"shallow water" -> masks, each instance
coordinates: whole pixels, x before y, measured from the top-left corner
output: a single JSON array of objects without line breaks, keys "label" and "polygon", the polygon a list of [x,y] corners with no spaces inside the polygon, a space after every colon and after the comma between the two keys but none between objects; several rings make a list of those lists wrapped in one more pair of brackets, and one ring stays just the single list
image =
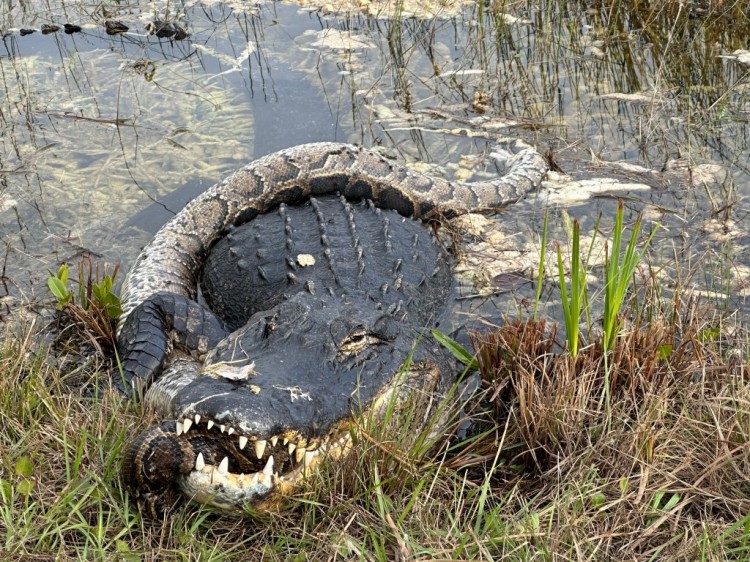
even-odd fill
[{"label": "shallow water", "polygon": [[[706,15],[686,8],[552,2],[518,5],[468,3],[452,12],[433,4],[429,18],[415,6],[368,3],[370,16],[348,3],[349,12],[331,13],[295,3],[187,2],[176,5],[165,2],[101,4],[27,2],[0,13],[0,124],[0,221],[4,258],[0,291],[5,313],[18,301],[46,298],[46,271],[86,254],[127,267],[159,226],[193,196],[249,160],[280,148],[309,141],[334,140],[378,147],[426,172],[461,179],[495,173],[482,156],[497,137],[520,136],[553,154],[562,169],[577,178],[617,177],[651,187],[617,194],[626,197],[628,221],[643,209],[649,222],[662,222],[654,254],[673,278],[687,279],[727,307],[745,309],[750,285],[749,223],[748,70],[735,60],[720,57],[744,46],[741,38],[750,36],[750,24],[736,13]],[[531,278],[545,203],[530,201],[500,215],[499,227],[506,242],[498,260],[520,249],[523,255],[507,269]],[[552,201],[552,239],[565,240],[561,208],[581,219],[584,232],[593,230],[599,213],[604,211],[603,228],[611,225],[616,196],[605,195],[583,201]],[[190,34],[181,41],[147,34],[146,25],[156,19],[177,23]],[[486,282],[506,300],[498,306],[509,312],[524,306],[520,299],[507,299],[507,278],[496,272]],[[20,29],[67,22],[82,25],[82,32],[21,35]],[[713,172],[705,182],[687,166],[720,164],[730,175]],[[110,37],[104,30],[105,19],[123,21],[130,31]],[[660,172],[652,175],[612,166],[608,162],[635,164]],[[659,173],[682,164],[683,175]]]}]

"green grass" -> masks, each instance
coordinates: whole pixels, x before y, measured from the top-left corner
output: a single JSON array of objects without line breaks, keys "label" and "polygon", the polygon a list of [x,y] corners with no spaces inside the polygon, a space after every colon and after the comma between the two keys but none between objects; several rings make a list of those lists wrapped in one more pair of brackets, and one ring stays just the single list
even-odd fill
[{"label": "green grass", "polygon": [[[349,560],[439,559],[452,560],[557,560],[561,559],[720,560],[748,557],[750,488],[744,475],[750,473],[750,375],[747,362],[747,334],[690,300],[675,298],[672,316],[665,311],[640,329],[624,330],[608,355],[600,344],[587,345],[577,356],[553,354],[555,332],[543,322],[511,322],[479,345],[479,363],[485,372],[486,406],[466,409],[485,428],[462,443],[428,437],[430,430],[414,431],[414,410],[387,407],[386,422],[356,426],[353,453],[341,462],[324,464],[282,511],[251,520],[222,517],[203,507],[190,505],[163,524],[146,521],[119,487],[118,470],[122,445],[147,422],[136,408],[108,390],[88,398],[79,389],[98,385],[109,365],[100,355],[78,365],[79,356],[43,352],[34,325],[6,335],[0,346],[0,529],[1,559],[122,560]],[[609,411],[599,403],[607,354],[612,398]]]},{"label": "green grass", "polygon": [[632,277],[645,251],[658,228],[654,228],[643,244],[638,248],[639,241],[638,237],[642,223],[642,216],[638,217],[633,225],[629,241],[625,253],[621,256],[622,239],[624,230],[623,221],[623,202],[619,201],[614,226],[611,252],[607,257],[605,265],[605,291],[603,321],[604,341],[604,350],[612,350],[621,327],[621,315],[627,292],[631,286]]},{"label": "green grass", "polygon": [[[633,287],[633,275],[658,228],[658,224],[644,242],[639,244],[639,235],[642,224],[642,215],[638,216],[632,227],[630,238],[623,255],[622,242],[624,233],[623,216],[623,203],[620,199],[616,213],[611,244],[611,252],[607,251],[610,245],[605,243],[604,292],[602,322],[603,337],[602,342],[605,350],[612,350],[622,325],[625,304],[628,291]],[[578,220],[573,220],[568,237],[571,241],[569,277],[566,273],[561,246],[557,244],[557,276],[566,331],[567,350],[574,358],[578,355],[581,317],[583,312],[589,319],[589,304],[586,278],[589,263],[601,217],[597,222],[585,261],[580,246],[580,224]],[[539,302],[543,277],[544,251],[546,247],[547,215],[546,215],[543,229],[540,264],[537,279],[537,290],[533,317],[535,321]]]},{"label": "green grass", "polygon": [[581,314],[586,306],[586,271],[584,266],[582,269],[580,246],[580,225],[578,221],[573,220],[570,280],[570,290],[567,289],[567,278],[563,263],[562,250],[558,244],[557,249],[558,278],[566,330],[567,348],[570,354],[574,357],[578,355],[579,335]]},{"label": "green grass", "polygon": [[542,289],[544,284],[545,272],[546,253],[548,229],[549,209],[545,209],[544,219],[540,241],[540,254],[536,280],[536,291],[532,316],[532,320],[536,321],[538,313],[539,305],[541,298]]}]

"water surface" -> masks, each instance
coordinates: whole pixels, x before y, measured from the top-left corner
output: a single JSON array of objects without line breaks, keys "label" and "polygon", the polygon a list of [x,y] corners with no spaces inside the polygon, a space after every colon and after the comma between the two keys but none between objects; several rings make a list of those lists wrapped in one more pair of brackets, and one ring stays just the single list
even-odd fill
[{"label": "water surface", "polygon": [[[491,176],[496,170],[483,157],[498,137],[520,136],[553,155],[561,169],[576,178],[614,177],[647,184],[651,189],[625,193],[629,221],[644,209],[649,222],[662,222],[656,252],[672,279],[681,274],[721,302],[743,309],[749,288],[748,178],[748,69],[727,56],[744,45],[750,26],[737,7],[706,15],[698,7],[540,2],[532,4],[466,3],[449,9],[436,3],[420,14],[419,4],[302,4],[290,2],[139,2],[94,4],[34,1],[3,8],[0,18],[0,124],[0,222],[4,259],[0,290],[6,314],[13,303],[45,297],[47,271],[86,254],[127,268],[158,227],[196,194],[254,158],[286,146],[312,141],[346,141],[377,148],[426,172],[459,179]],[[498,217],[510,245],[529,251],[537,244],[545,204],[525,204]],[[601,211],[610,225],[616,197],[607,195],[583,202],[552,203],[552,236],[564,241],[563,206],[591,232]],[[190,34],[181,40],[148,34],[147,26],[156,20],[170,22]],[[81,32],[22,35],[20,30],[67,22],[82,26]],[[729,173],[704,179],[692,169],[705,164],[719,165]],[[105,33],[105,20],[123,22],[130,30],[117,36]],[[609,165],[614,162],[636,165],[656,171],[655,175]],[[685,170],[682,175],[661,175],[665,168]]]}]

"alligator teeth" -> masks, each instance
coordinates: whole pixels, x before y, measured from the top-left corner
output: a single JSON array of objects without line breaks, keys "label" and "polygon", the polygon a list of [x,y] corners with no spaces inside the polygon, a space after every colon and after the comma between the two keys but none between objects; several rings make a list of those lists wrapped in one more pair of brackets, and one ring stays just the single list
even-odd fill
[{"label": "alligator teeth", "polygon": [[270,438],[270,442],[272,446],[273,447],[277,446],[278,438],[277,436],[274,436]]},{"label": "alligator teeth", "polygon": [[287,445],[289,443],[289,439],[285,437],[284,436],[282,443],[283,445]]},{"label": "alligator teeth", "polygon": [[229,435],[233,435],[231,434],[235,433],[235,429],[231,427],[229,427],[227,433]]},{"label": "alligator teeth", "polygon": [[263,470],[263,474],[269,476],[273,474],[273,468],[274,462],[273,455],[270,455],[268,460]]},{"label": "alligator teeth", "polygon": [[192,420],[186,417],[183,421],[183,430],[186,434],[192,425]]},{"label": "alligator teeth", "polygon": [[226,426],[224,425],[220,425],[219,428],[221,433],[224,433],[225,432]]},{"label": "alligator teeth", "polygon": [[288,445],[288,452],[290,456],[294,451],[296,448],[296,444],[290,442]]},{"label": "alligator teeth", "polygon": [[304,457],[306,452],[306,448],[302,447],[298,447],[295,452],[295,459],[297,463],[301,462]]},{"label": "alligator teeth", "polygon": [[319,454],[317,450],[315,451],[307,451],[304,456],[304,466],[307,468],[315,457]]},{"label": "alligator teeth", "polygon": [[265,451],[267,443],[265,440],[259,440],[255,442],[255,452],[257,459],[261,459]]},{"label": "alligator teeth", "polygon": [[214,422],[213,420],[209,420],[207,423],[207,429],[209,429],[209,430],[214,426]]},{"label": "alligator teeth", "polygon": [[200,414],[195,414],[194,419],[196,424],[198,424],[200,422],[201,418]]},{"label": "alligator teeth", "polygon": [[245,436],[240,436],[239,439],[239,446],[240,450],[243,450],[246,446],[248,442],[248,438]]},{"label": "alligator teeth", "polygon": [[203,470],[205,466],[205,462],[202,453],[198,453],[195,463],[195,469],[199,471]]},{"label": "alligator teeth", "polygon": [[176,435],[179,436],[183,433],[184,429],[182,422],[178,421],[176,421]]},{"label": "alligator teeth", "polygon": [[259,483],[265,486],[272,487],[273,480],[272,479],[272,475],[262,473],[260,474],[259,475]]},{"label": "alligator teeth", "polygon": [[218,473],[223,476],[226,476],[228,473],[228,457],[225,456],[221,462],[218,468]]}]

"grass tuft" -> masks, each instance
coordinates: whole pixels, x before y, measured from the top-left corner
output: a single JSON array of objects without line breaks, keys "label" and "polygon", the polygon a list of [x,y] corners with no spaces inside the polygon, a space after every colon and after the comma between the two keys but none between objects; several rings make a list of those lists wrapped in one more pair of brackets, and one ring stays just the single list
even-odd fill
[{"label": "grass tuft", "polygon": [[[568,353],[555,354],[555,331],[538,322],[511,322],[493,333],[474,336],[480,370],[493,410],[492,423],[503,431],[502,465],[494,477],[499,481],[519,482],[527,501],[541,509],[538,533],[556,541],[555,552],[566,552],[576,559],[718,559],[747,545],[750,490],[743,475],[750,468],[749,377],[746,334],[709,316],[692,301],[690,308],[675,302],[675,310],[682,308],[674,323],[653,322],[632,326],[617,339],[610,353],[605,353],[603,340],[595,341],[574,357]],[[708,342],[703,336],[708,326],[717,326],[726,337]],[[497,446],[498,437],[490,433],[484,447],[490,451]],[[604,384],[612,398],[610,406],[601,402]]]},{"label": "grass tuft", "polygon": [[561,249],[558,244],[557,249],[558,276],[568,347],[571,356],[576,357],[578,353],[581,314],[586,306],[586,269],[582,268],[580,248],[580,223],[574,219],[572,229],[572,240],[570,286],[569,293],[566,287],[566,278]]},{"label": "grass tuft", "polygon": [[77,266],[78,278],[74,282],[78,290],[71,290],[68,286],[69,268],[67,264],[63,264],[56,273],[51,271],[46,284],[56,301],[59,314],[57,345],[77,347],[82,344],[90,346],[100,355],[116,347],[116,320],[122,313],[120,298],[112,290],[120,268],[119,264],[114,266],[110,274],[108,264],[101,265],[93,262],[89,255],[79,261]]},{"label": "grass tuft", "polygon": [[632,277],[646,249],[657,230],[656,227],[651,233],[640,249],[637,249],[638,237],[642,223],[642,214],[637,218],[633,226],[630,239],[624,254],[621,258],[621,250],[623,231],[623,203],[620,199],[618,206],[613,234],[612,251],[607,257],[605,265],[605,291],[603,325],[605,350],[610,350],[614,348],[615,340],[619,334],[621,322],[620,317],[626,294],[630,286]]}]

